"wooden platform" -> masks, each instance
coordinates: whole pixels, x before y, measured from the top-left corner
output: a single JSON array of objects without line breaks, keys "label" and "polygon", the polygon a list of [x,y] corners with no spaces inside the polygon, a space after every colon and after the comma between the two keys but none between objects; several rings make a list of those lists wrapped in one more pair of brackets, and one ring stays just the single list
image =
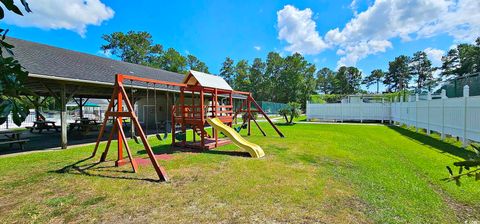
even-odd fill
[{"label": "wooden platform", "polygon": [[219,137],[217,146],[215,146],[215,139],[210,138],[206,138],[205,141],[205,147],[202,147],[200,141],[196,142],[186,142],[185,146],[181,143],[183,142],[175,142],[174,146],[177,147],[185,147],[190,148],[207,150],[226,145],[233,143],[228,139],[224,138],[220,138]]}]

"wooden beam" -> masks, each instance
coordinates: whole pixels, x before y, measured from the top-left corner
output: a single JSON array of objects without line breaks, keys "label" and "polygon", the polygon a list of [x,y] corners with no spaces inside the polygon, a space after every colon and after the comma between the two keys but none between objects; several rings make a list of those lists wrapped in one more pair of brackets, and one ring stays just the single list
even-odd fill
[{"label": "wooden beam", "polygon": [[83,102],[82,106],[85,106],[86,104],[90,99],[91,98],[88,98]]},{"label": "wooden beam", "polygon": [[253,98],[252,96],[249,96],[248,100],[249,100],[254,103],[254,104],[260,112],[266,119],[279,135],[279,136],[283,138],[284,136],[283,134],[270,119],[260,106]]},{"label": "wooden beam", "polygon": [[71,98],[75,97],[74,96],[80,88],[80,86],[75,86],[75,89],[69,94],[71,95],[68,95],[67,100],[68,102]]},{"label": "wooden beam", "polygon": [[117,112],[107,111],[106,114],[106,116],[121,117],[131,117],[133,116],[131,112]]},{"label": "wooden beam", "polygon": [[74,98],[73,97],[73,100],[80,108],[81,104],[81,103]]},{"label": "wooden beam", "polygon": [[[95,157],[97,151],[102,137],[103,137],[109,117],[108,116],[104,116],[104,120],[100,129],[95,146],[94,150],[91,156],[91,158]],[[106,111],[107,112],[112,111],[110,110],[114,107],[113,103],[115,99],[116,95],[118,91],[118,86],[115,86],[113,93],[109,101],[109,104]]]},{"label": "wooden beam", "polygon": [[49,87],[45,84],[42,82],[40,82],[47,90],[51,95],[53,97],[58,101],[61,102],[61,98],[54,92],[52,91],[50,87]]},{"label": "wooden beam", "polygon": [[[110,132],[110,134],[104,151],[101,156],[100,162],[105,162],[107,157],[111,142],[113,139],[114,134],[117,130],[117,122],[114,122],[113,127]],[[108,119],[107,115],[106,118]]]},{"label": "wooden beam", "polygon": [[186,84],[173,82],[163,81],[157,80],[155,79],[143,78],[135,76],[126,75],[122,74],[117,74],[116,76],[121,80],[126,79],[134,81],[138,81],[143,82],[167,85],[173,86],[184,87],[188,86]]}]

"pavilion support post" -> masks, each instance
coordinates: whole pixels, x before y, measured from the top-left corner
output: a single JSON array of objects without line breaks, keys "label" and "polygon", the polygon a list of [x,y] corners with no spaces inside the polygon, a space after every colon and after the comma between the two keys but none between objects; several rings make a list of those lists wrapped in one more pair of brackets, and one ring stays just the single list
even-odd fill
[{"label": "pavilion support post", "polygon": [[83,112],[83,104],[84,106],[83,102],[83,98],[80,97],[79,100],[79,114],[81,119],[82,119],[84,115]]},{"label": "pavilion support post", "polygon": [[66,150],[68,142],[67,137],[67,110],[66,106],[67,102],[66,91],[66,85],[64,84],[62,84],[60,93],[61,109],[61,148]]}]

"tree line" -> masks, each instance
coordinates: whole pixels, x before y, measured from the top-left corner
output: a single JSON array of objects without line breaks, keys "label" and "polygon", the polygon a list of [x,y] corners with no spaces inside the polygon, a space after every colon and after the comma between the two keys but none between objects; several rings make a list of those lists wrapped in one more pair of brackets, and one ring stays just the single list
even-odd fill
[{"label": "tree line", "polygon": [[[411,57],[405,55],[401,55],[389,62],[387,72],[380,69],[373,70],[370,75],[363,80],[363,84],[369,86],[373,84],[377,84],[377,94],[379,90],[378,84],[382,83],[387,87],[386,92],[393,92],[413,89],[417,92],[427,91],[431,91],[440,84],[442,80],[446,80],[456,78],[475,73],[480,72],[480,37],[476,39],[475,44],[470,44],[466,43],[460,44],[449,50],[447,54],[441,57],[442,65],[439,67],[434,67],[427,55],[424,51],[418,51]],[[433,76],[437,70],[441,76],[437,77]]]},{"label": "tree line", "polygon": [[106,34],[101,37],[108,43],[101,46],[101,50],[108,52],[118,57],[123,61],[131,63],[138,64],[161,69],[173,72],[186,74],[190,70],[194,70],[202,72],[209,73],[207,65],[195,56],[191,54],[185,56],[181,54],[173,48],[164,49],[163,45],[154,43],[152,35],[147,32],[142,32],[128,31],[127,33],[119,32],[115,32],[111,34]]},{"label": "tree line", "polygon": [[[351,66],[341,66],[335,71],[325,67],[317,70],[315,65],[307,61],[301,54],[295,53],[285,57],[276,52],[269,52],[265,59],[257,58],[250,62],[243,59],[235,61],[228,56],[223,62],[219,73],[235,90],[250,91],[257,100],[285,103],[292,102],[299,102],[304,105],[311,95],[318,93],[343,95],[367,92],[361,88],[362,84],[367,86],[376,85],[376,92],[380,93],[382,83],[386,88],[384,92],[394,92],[410,90],[423,91],[431,91],[439,84],[442,79],[461,76],[479,71],[480,59],[480,37],[475,44],[460,44],[449,51],[447,55],[442,57],[442,67],[434,67],[424,51],[418,51],[411,56],[401,55],[388,63],[388,70],[376,69],[364,77],[358,68]],[[126,33],[118,32],[107,34],[102,37],[107,43],[101,46],[101,50],[108,51],[124,61],[153,67],[179,73],[187,73],[189,69],[209,73],[208,66],[192,54],[184,56],[172,48],[164,49],[162,45],[154,43],[151,35],[147,32],[138,32],[130,31]],[[436,71],[440,71],[440,77],[433,76]]]},{"label": "tree line", "polygon": [[301,54],[296,53],[289,56],[283,57],[278,52],[269,52],[264,62],[261,58],[255,58],[251,64],[246,60],[240,60],[236,63],[228,56],[222,64],[219,75],[225,79],[234,89],[244,91],[252,92],[254,98],[258,100],[286,103],[289,102],[306,102],[311,94],[315,93],[316,85],[316,80],[314,76],[316,69],[314,64],[308,62]]}]

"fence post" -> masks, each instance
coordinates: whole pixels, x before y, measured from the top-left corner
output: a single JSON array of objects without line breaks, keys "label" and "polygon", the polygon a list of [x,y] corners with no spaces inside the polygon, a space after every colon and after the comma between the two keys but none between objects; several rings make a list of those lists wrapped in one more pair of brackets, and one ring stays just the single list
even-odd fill
[{"label": "fence post", "polygon": [[359,104],[360,118],[361,123],[363,123],[363,104],[362,106],[363,102],[363,99]]},{"label": "fence post", "polygon": [[384,119],[383,115],[386,113],[384,113],[385,105],[384,99],[382,96],[382,103],[381,112],[382,114],[381,118],[382,116],[381,121],[382,125],[384,123]]},{"label": "fence post", "polygon": [[341,123],[343,123],[343,100],[340,105],[341,119]]},{"label": "fence post", "polygon": [[465,85],[463,89],[464,107],[464,125],[462,143],[463,141],[463,147],[465,147],[468,145],[467,132],[467,111],[469,92],[469,86],[467,85]]},{"label": "fence post", "polygon": [[404,124],[403,111],[403,96],[400,96],[400,109],[401,107],[400,112],[400,125]]},{"label": "fence post", "polygon": [[443,88],[441,92],[442,108],[442,124],[441,139],[444,140],[445,140],[445,99],[447,98],[446,94],[446,90],[444,89]]},{"label": "fence post", "polygon": [[427,97],[427,135],[430,135],[431,134],[430,125],[430,105],[432,98],[431,94],[432,93],[428,92]]},{"label": "fence post", "polygon": [[419,95],[417,92],[415,95],[415,127],[417,133],[418,131],[418,107]]},{"label": "fence post", "polygon": [[307,99],[306,104],[306,109],[305,113],[306,111],[307,121],[310,121],[309,116],[309,102]]},{"label": "fence post", "polygon": [[389,120],[389,124],[392,125],[392,121],[393,117],[392,112],[393,114],[393,109],[392,105],[393,107],[392,98],[390,98],[389,102],[390,100],[390,113]]}]

